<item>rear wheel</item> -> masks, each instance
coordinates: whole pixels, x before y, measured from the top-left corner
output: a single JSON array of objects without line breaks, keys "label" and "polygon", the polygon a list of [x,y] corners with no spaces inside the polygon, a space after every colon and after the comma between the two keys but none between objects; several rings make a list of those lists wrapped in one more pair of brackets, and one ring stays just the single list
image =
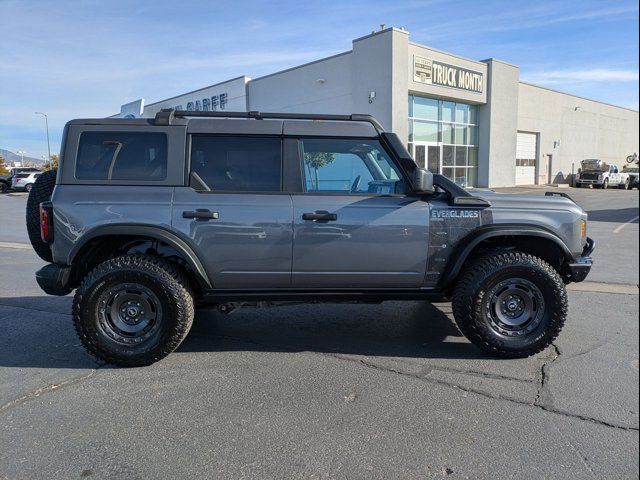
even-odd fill
[{"label": "rear wheel", "polygon": [[53,261],[50,245],[42,240],[40,234],[40,203],[50,200],[55,185],[57,172],[56,170],[49,170],[40,175],[29,189],[29,194],[26,209],[26,225],[29,238],[32,246],[35,251],[44,261],[49,262]]},{"label": "rear wheel", "polygon": [[0,193],[6,193],[9,189],[8,185],[5,182],[1,181],[0,182]]},{"label": "rear wheel", "polygon": [[527,357],[543,350],[556,338],[565,323],[568,307],[565,286],[560,276],[549,264],[538,258],[522,252],[506,252],[482,257],[476,260],[462,275],[454,291],[453,308],[455,319],[462,333],[473,343],[484,351],[496,356],[512,358]]},{"label": "rear wheel", "polygon": [[143,366],[156,362],[175,350],[185,338],[191,327],[194,315],[194,304],[185,275],[174,265],[156,257],[141,255],[130,255],[107,260],[90,272],[76,291],[73,307],[73,319],[76,331],[82,343],[90,354],[109,363],[121,366]]}]

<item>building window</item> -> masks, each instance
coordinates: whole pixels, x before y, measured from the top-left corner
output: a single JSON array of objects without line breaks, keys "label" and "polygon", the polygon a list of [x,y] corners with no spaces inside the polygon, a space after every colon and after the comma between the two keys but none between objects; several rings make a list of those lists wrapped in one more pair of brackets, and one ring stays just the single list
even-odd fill
[{"label": "building window", "polygon": [[[448,178],[465,187],[477,185],[478,153],[478,106],[411,95],[409,95],[409,149],[413,152],[417,151],[414,146],[439,144],[442,148],[430,150],[440,153],[437,171],[432,173],[441,173]],[[436,162],[429,161],[430,169],[434,167]]]}]

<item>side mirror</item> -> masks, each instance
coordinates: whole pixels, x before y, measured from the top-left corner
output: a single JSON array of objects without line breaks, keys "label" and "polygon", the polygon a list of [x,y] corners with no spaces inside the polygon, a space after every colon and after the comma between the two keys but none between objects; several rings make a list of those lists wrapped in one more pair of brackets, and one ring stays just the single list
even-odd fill
[{"label": "side mirror", "polygon": [[413,188],[414,192],[418,193],[427,194],[435,192],[433,180],[433,174],[425,169],[421,168],[415,168],[413,176]]}]

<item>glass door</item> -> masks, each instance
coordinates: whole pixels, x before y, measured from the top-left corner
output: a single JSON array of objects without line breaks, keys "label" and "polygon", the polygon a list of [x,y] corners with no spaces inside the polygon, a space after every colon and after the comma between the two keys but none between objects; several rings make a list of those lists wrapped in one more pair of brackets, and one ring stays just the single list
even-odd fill
[{"label": "glass door", "polygon": [[419,167],[428,169],[431,172],[437,174],[442,173],[441,162],[442,144],[437,142],[422,142],[420,143],[414,143],[414,160]]}]

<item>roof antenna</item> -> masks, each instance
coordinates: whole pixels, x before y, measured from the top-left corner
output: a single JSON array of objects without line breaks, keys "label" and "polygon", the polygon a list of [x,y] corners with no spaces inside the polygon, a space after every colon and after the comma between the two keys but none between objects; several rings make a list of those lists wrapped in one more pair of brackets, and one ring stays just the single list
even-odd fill
[{"label": "roof antenna", "polygon": [[383,23],[384,24],[380,24],[380,31],[383,31],[385,28],[385,24]]}]

